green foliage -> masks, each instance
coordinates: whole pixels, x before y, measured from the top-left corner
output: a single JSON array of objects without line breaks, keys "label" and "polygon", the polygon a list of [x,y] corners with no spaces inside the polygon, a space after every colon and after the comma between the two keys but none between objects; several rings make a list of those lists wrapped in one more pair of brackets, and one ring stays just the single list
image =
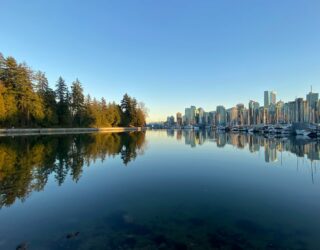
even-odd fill
[{"label": "green foliage", "polygon": [[147,112],[142,103],[139,106],[136,99],[131,97],[127,94],[125,94],[121,102],[122,118],[122,125],[125,126],[134,126],[138,127],[145,126],[146,122],[146,120]]},{"label": "green foliage", "polygon": [[71,88],[71,107],[73,119],[73,125],[76,126],[80,126],[83,124],[84,112],[84,96],[82,87],[80,82],[77,78],[76,81],[73,82]]},{"label": "green foliage", "polygon": [[67,86],[63,78],[60,76],[57,82],[55,91],[57,100],[57,110],[58,124],[61,126],[68,127],[70,126],[72,121],[71,118],[70,96],[69,93]]},{"label": "green foliage", "polygon": [[125,94],[120,105],[113,102],[108,103],[103,97],[100,101],[94,98],[93,101],[90,96],[85,99],[82,86],[78,78],[72,83],[70,91],[64,79],[60,76],[57,82],[55,90],[50,88],[48,80],[44,72],[39,71],[35,72],[30,69],[26,64],[17,63],[13,57],[4,57],[0,52],[0,126],[3,127],[68,127],[72,126],[79,127],[105,127],[128,126],[145,126],[147,113],[144,105],[138,104],[137,100]]}]

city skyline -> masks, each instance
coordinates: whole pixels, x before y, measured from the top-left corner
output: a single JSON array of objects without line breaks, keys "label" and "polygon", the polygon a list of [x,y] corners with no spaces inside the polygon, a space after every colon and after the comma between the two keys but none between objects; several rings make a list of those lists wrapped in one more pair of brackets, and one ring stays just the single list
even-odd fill
[{"label": "city skyline", "polygon": [[265,89],[275,90],[284,102],[294,99],[309,90],[311,84],[316,92],[320,90],[319,68],[320,34],[317,30],[320,25],[320,1],[269,1],[265,2],[249,1],[244,2],[212,1],[169,1],[153,2],[137,1],[77,2],[57,0],[52,2],[35,0],[26,2],[15,1],[3,1],[0,20],[2,24],[0,47],[4,56],[13,56],[19,61],[27,61],[31,67],[46,72],[51,88],[55,84],[61,73],[69,86],[74,79],[78,77],[86,91],[99,99],[104,95],[108,101],[120,101],[124,93],[128,92],[144,102],[150,111],[148,121],[163,121],[171,110],[181,110],[190,103],[209,111],[219,104],[227,106],[235,105],[234,101],[246,103],[249,98],[262,103],[261,94]]},{"label": "city skyline", "polygon": [[310,91],[303,97],[297,97],[293,100],[286,102],[280,99],[277,99],[277,92],[273,90],[265,90],[263,93],[263,103],[251,99],[246,103],[238,103],[235,105],[228,107],[221,105],[217,105],[215,109],[209,110],[205,110],[201,107],[197,108],[194,104],[184,109],[184,116],[179,110],[176,114],[176,118],[174,115],[168,116],[165,122],[166,126],[173,127],[173,126],[180,127],[192,125],[193,126],[233,126],[238,125],[242,126],[264,124],[291,123],[295,122],[316,123],[320,123],[320,106],[319,93],[313,91],[312,85]]}]

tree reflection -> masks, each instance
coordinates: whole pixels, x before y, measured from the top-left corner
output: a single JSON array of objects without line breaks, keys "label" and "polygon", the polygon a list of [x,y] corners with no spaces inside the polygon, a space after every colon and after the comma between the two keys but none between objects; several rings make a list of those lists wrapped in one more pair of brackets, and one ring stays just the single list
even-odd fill
[{"label": "tree reflection", "polygon": [[130,133],[105,133],[66,135],[19,137],[14,138],[6,137],[0,138],[0,207],[9,206],[14,203],[16,199],[24,201],[32,191],[42,191],[52,173],[59,186],[63,184],[67,176],[71,176],[72,180],[76,182],[80,179],[84,166],[88,166],[97,160],[105,161],[107,158],[119,155],[126,166],[139,155],[137,154],[142,154],[145,144],[145,132],[134,132]]}]

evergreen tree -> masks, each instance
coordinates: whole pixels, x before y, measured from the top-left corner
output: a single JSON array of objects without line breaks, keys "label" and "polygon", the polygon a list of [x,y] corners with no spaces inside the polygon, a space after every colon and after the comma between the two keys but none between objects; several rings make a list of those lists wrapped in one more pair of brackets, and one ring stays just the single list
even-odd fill
[{"label": "evergreen tree", "polygon": [[125,94],[120,105],[114,103],[107,103],[103,97],[100,102],[94,98],[93,101],[89,95],[85,100],[83,93],[83,89],[78,79],[72,83],[70,94],[66,84],[63,78],[59,77],[55,90],[50,88],[48,80],[42,71],[33,72],[26,64],[20,64],[12,57],[5,58],[0,52],[0,125],[4,127],[13,127],[56,126],[67,127],[71,125],[76,126],[106,127],[123,126],[144,126],[147,113],[145,107],[138,104],[136,99]]},{"label": "evergreen tree", "polygon": [[[6,59],[6,63],[4,73],[4,79],[3,81],[4,85],[7,89],[7,94],[9,99],[12,99],[8,96],[14,96],[16,107],[17,105],[17,114],[16,112],[18,126],[32,126],[36,124],[43,119],[44,115],[43,108],[43,104],[41,98],[34,92],[32,82],[32,71],[24,64],[17,64],[14,58],[9,57]],[[14,103],[10,102],[10,106]]]},{"label": "evergreen tree", "polygon": [[6,116],[5,99],[5,89],[4,85],[0,82],[0,124],[3,124],[5,120]]},{"label": "evergreen tree", "polygon": [[82,87],[80,82],[77,78],[76,81],[73,82],[71,88],[71,104],[73,119],[73,125],[77,126],[81,126],[83,124],[84,114],[84,96]]},{"label": "evergreen tree", "polygon": [[58,102],[57,105],[57,110],[58,122],[59,126],[70,126],[71,124],[71,118],[70,105],[69,98],[70,98],[67,86],[63,78],[59,76],[59,78],[56,85],[56,91],[55,91]]},{"label": "evergreen tree", "polygon": [[[131,98],[128,94],[125,94],[121,102],[122,120],[122,125],[125,126],[143,126],[145,125],[145,121],[146,115],[145,110],[139,108],[137,101],[135,98]],[[145,108],[144,104],[142,108]]]},{"label": "evergreen tree", "polygon": [[107,112],[107,119],[109,126],[116,127],[121,123],[121,111],[120,106],[113,102],[108,105]]},{"label": "evergreen tree", "polygon": [[122,119],[122,125],[125,126],[130,126],[132,120],[132,116],[131,112],[132,108],[131,109],[132,103],[132,101],[130,96],[126,93],[123,97],[122,101],[121,101]]},{"label": "evergreen tree", "polygon": [[40,96],[43,101],[44,107],[45,117],[44,117],[42,125],[46,126],[50,126],[55,125],[58,123],[57,110],[57,105],[55,92],[49,87],[49,84],[44,72],[39,71],[37,72],[36,72],[34,76],[35,88],[39,96]]}]

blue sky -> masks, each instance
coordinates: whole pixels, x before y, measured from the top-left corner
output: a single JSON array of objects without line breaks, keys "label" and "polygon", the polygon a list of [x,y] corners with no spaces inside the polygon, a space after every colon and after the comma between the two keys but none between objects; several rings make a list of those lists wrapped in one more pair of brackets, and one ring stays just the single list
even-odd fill
[{"label": "blue sky", "polygon": [[149,121],[156,121],[165,119],[167,115],[183,111],[185,106],[195,105],[210,111],[220,104],[230,107],[240,102],[247,104],[250,98],[262,103],[264,90],[276,90],[280,99],[287,101],[299,96],[305,97],[312,84],[314,90],[320,92],[320,0],[295,0],[240,0],[199,1],[185,0],[122,0],[109,1],[31,0],[1,0],[0,15],[0,51],[6,56],[12,55],[20,61],[25,61],[34,69],[45,71],[52,87],[61,74],[70,84],[77,76],[83,84],[85,91],[98,98],[105,96],[107,100],[119,102],[125,92],[144,102],[150,110]]}]

